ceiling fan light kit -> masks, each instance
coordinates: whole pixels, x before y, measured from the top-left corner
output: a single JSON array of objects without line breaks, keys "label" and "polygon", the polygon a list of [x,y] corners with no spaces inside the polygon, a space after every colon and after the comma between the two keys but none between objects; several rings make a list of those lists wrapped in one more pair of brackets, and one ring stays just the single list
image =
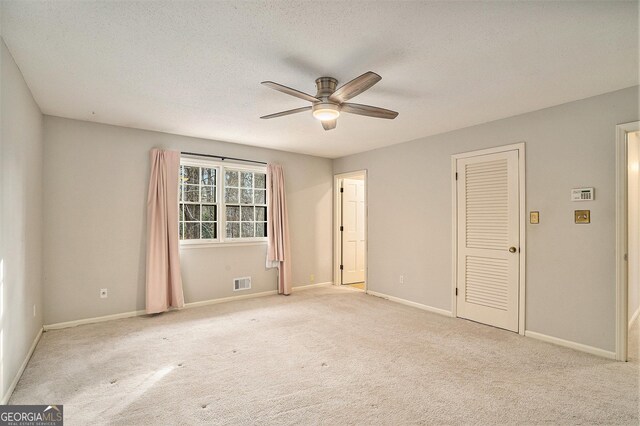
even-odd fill
[{"label": "ceiling fan light kit", "polygon": [[312,105],[312,113],[313,117],[321,121],[324,121],[337,119],[340,114],[338,105],[330,103],[324,103],[320,102]]},{"label": "ceiling fan light kit", "polygon": [[269,119],[311,110],[313,117],[321,121],[325,130],[330,130],[336,128],[336,120],[339,116],[341,111],[376,118],[393,119],[398,116],[397,112],[377,107],[347,103],[346,101],[369,89],[382,79],[378,74],[369,71],[336,89],[338,81],[331,77],[321,77],[316,80],[317,92],[315,97],[308,94],[271,81],[263,81],[262,84],[273,89],[307,101],[312,102],[312,106],[299,108],[263,116],[262,119]]}]

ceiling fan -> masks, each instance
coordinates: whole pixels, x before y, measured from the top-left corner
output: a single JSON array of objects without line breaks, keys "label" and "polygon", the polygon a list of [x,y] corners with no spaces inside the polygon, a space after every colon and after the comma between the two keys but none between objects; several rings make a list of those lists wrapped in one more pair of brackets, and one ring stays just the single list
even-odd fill
[{"label": "ceiling fan", "polygon": [[336,90],[338,81],[331,77],[321,77],[316,80],[317,94],[313,96],[289,87],[270,81],[263,81],[262,84],[273,89],[313,103],[313,105],[280,112],[260,117],[262,119],[269,119],[288,115],[311,110],[313,117],[321,121],[324,130],[330,130],[336,127],[338,116],[343,112],[377,118],[392,119],[398,116],[398,112],[378,107],[345,102],[367,90],[381,80],[381,76],[373,72],[369,71],[350,81]]}]

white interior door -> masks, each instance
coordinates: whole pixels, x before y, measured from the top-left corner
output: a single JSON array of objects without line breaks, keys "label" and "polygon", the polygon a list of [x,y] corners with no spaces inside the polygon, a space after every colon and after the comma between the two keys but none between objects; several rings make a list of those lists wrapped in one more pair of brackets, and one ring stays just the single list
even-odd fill
[{"label": "white interior door", "polygon": [[342,206],[342,263],[343,267],[342,282],[344,284],[363,282],[365,278],[365,205],[364,184],[364,180],[348,179],[343,179]]},{"label": "white interior door", "polygon": [[519,190],[518,150],[511,150],[497,153],[457,159],[456,163],[457,185],[457,316],[513,331],[518,332],[519,280]]}]

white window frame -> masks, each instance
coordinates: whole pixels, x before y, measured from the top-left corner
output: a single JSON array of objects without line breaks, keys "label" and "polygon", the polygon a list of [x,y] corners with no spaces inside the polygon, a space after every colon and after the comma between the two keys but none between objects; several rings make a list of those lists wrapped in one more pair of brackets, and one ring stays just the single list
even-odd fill
[{"label": "white window frame", "polygon": [[[266,166],[244,164],[218,160],[208,160],[189,157],[181,157],[180,161],[180,165],[199,167],[212,168],[216,168],[216,194],[217,216],[216,224],[217,228],[216,239],[179,240],[180,248],[191,248],[225,246],[252,245],[266,244],[268,237],[234,238],[226,238],[226,204],[224,198],[224,182],[226,170],[243,171],[247,171],[267,174]],[[180,200],[178,200],[178,207],[180,204]]]}]

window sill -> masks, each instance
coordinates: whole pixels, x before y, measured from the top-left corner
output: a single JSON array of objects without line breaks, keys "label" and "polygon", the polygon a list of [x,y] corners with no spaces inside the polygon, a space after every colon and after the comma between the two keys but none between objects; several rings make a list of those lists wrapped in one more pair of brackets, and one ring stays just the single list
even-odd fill
[{"label": "window sill", "polygon": [[262,240],[260,241],[243,241],[221,242],[214,242],[192,243],[179,243],[179,250],[188,249],[211,248],[228,247],[251,246],[264,245],[268,244],[266,240]]}]

